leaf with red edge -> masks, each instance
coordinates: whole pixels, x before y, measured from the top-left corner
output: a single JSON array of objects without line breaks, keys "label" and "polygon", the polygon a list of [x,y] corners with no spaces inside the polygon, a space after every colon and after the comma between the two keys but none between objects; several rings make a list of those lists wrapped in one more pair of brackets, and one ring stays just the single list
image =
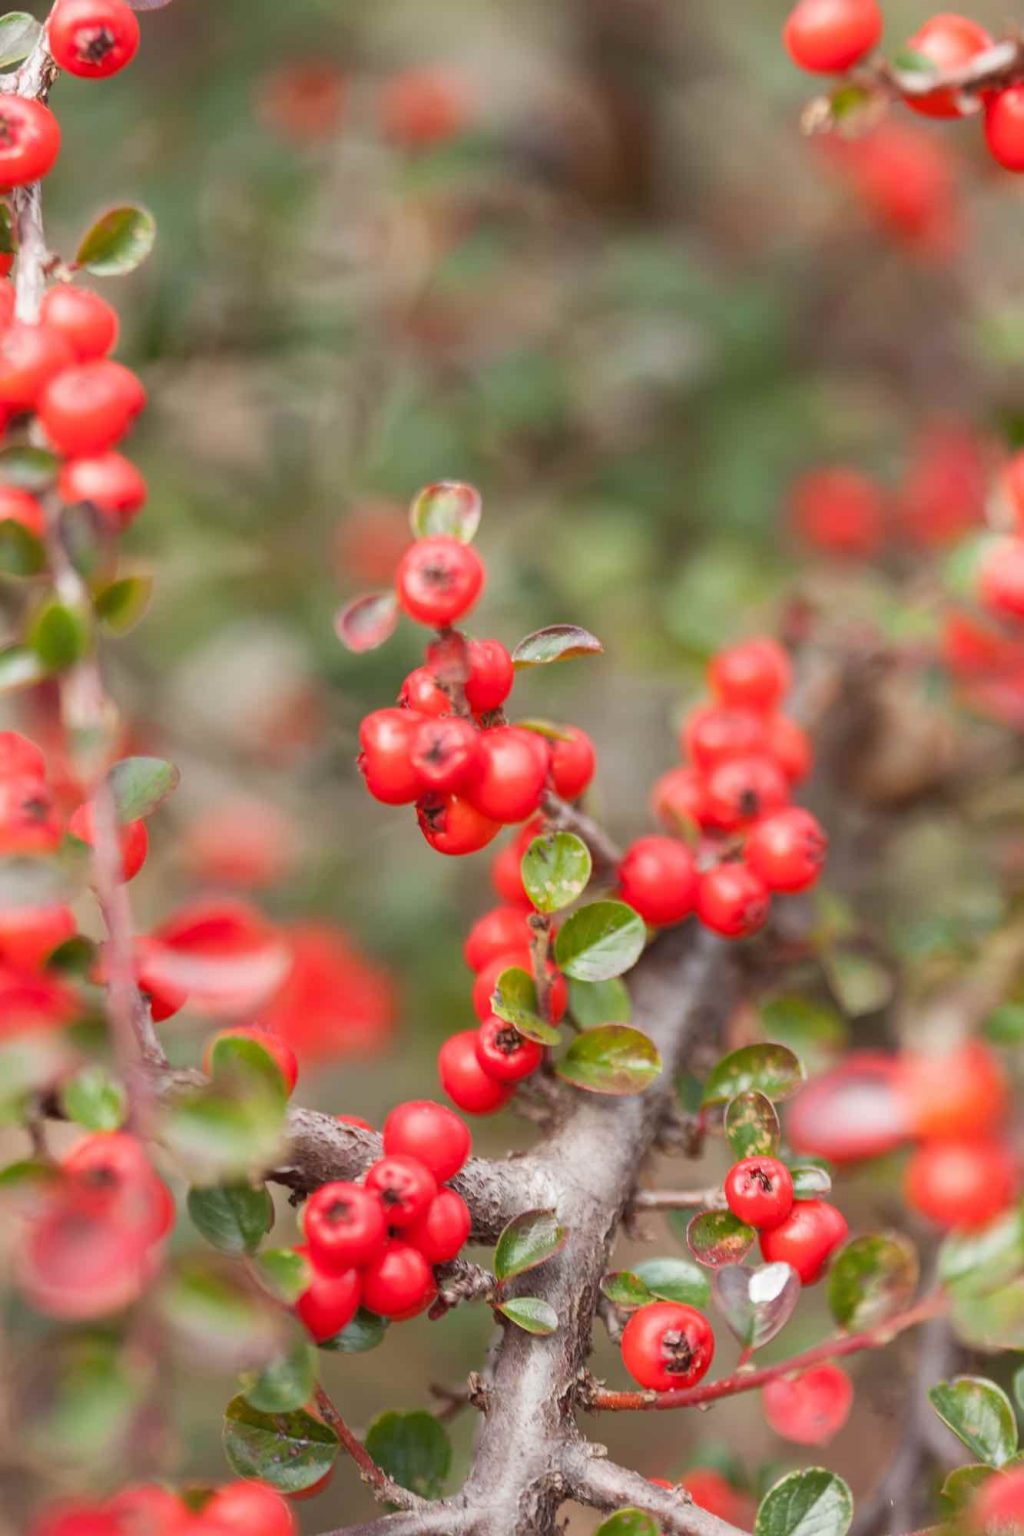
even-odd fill
[{"label": "leaf with red edge", "polygon": [[388,590],[358,596],[338,611],[334,622],[335,632],[342,643],[351,653],[360,654],[374,650],[386,642],[396,630],[398,619],[398,605],[394,594]]},{"label": "leaf with red edge", "polygon": [[688,1246],[696,1259],[707,1267],[718,1268],[725,1265],[740,1264],[753,1245],[756,1235],[755,1230],[728,1211],[715,1210],[702,1212],[692,1218],[688,1225],[686,1234]]},{"label": "leaf with red edge", "polygon": [[410,506],[410,525],[415,538],[446,535],[468,544],[473,540],[480,523],[482,512],[482,499],[478,490],[470,484],[456,481],[439,481],[424,487],[416,496]]},{"label": "leaf with red edge", "polygon": [[600,640],[587,630],[575,625],[563,624],[546,627],[532,633],[520,641],[513,652],[513,662],[517,668],[545,665],[579,656],[601,654],[604,648]]}]

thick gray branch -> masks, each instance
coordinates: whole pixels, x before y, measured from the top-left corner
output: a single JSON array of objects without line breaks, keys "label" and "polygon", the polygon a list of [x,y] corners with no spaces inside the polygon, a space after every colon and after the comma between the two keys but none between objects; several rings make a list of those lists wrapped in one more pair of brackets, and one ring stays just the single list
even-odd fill
[{"label": "thick gray branch", "polygon": [[736,1528],[712,1515],[693,1503],[686,1494],[654,1485],[638,1473],[609,1461],[594,1447],[582,1445],[572,1449],[566,1461],[566,1472],[571,1496],[579,1502],[605,1511],[629,1507],[640,1509],[656,1518],[664,1536],[742,1536]]}]

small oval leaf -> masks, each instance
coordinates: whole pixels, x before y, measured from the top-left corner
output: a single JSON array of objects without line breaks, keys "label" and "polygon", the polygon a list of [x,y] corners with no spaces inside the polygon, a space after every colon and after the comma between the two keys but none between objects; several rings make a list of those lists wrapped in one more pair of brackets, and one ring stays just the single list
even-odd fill
[{"label": "small oval leaf", "polygon": [[713,1280],[714,1298],[730,1329],[741,1345],[748,1349],[760,1348],[778,1335],[791,1317],[799,1299],[801,1284],[796,1271],[787,1263],[772,1263],[750,1271],[738,1265],[727,1265],[717,1270]]},{"label": "small oval leaf", "polygon": [[632,1005],[628,990],[621,978],[616,977],[598,982],[588,982],[569,979],[569,1006],[573,1018],[583,1030],[610,1022],[629,1023],[632,1015]]},{"label": "small oval leaf", "polygon": [[538,1336],[546,1337],[554,1333],[558,1327],[558,1316],[549,1303],[537,1297],[515,1297],[499,1305],[496,1310],[525,1332]]},{"label": "small oval leaf", "polygon": [[85,612],[52,598],[39,608],[30,622],[25,639],[28,646],[47,670],[53,672],[64,671],[82,659],[89,649],[91,637],[89,620]]},{"label": "small oval leaf", "polygon": [[567,1237],[566,1229],[559,1224],[553,1210],[535,1210],[523,1213],[512,1220],[502,1231],[495,1249],[494,1267],[497,1278],[504,1281],[530,1270],[545,1262],[563,1247]]},{"label": "small oval leaf", "polygon": [[712,1268],[740,1264],[753,1245],[756,1235],[755,1230],[728,1211],[705,1211],[694,1216],[687,1225],[686,1234],[687,1243],[698,1262]]},{"label": "small oval leaf", "polygon": [[319,1348],[341,1353],[365,1353],[377,1347],[383,1340],[389,1325],[387,1320],[360,1307],[351,1322],[337,1334],[327,1340],[319,1342]]},{"label": "small oval leaf", "polygon": [[624,902],[606,900],[588,904],[570,915],[560,929],[555,942],[555,957],[560,969],[571,978],[589,982],[609,980],[626,972],[636,963],[646,944],[646,928],[640,916]]},{"label": "small oval leaf", "polygon": [[702,1101],[705,1106],[727,1102],[740,1093],[756,1091],[773,1101],[786,1098],[795,1093],[804,1081],[804,1070],[797,1056],[785,1046],[772,1043],[747,1045],[729,1054],[716,1064],[705,1082]]},{"label": "small oval leaf", "polygon": [[554,1070],[559,1077],[586,1091],[617,1095],[635,1094],[644,1091],[662,1070],[661,1058],[652,1041],[641,1032],[630,1026],[612,1024],[585,1031],[575,1037]]},{"label": "small oval leaf", "polygon": [[240,1184],[190,1189],[187,1198],[187,1208],[194,1225],[203,1237],[220,1251],[237,1254],[254,1252],[273,1223],[273,1203],[265,1184],[251,1185]]},{"label": "small oval leaf", "polygon": [[604,648],[601,642],[590,632],[578,626],[564,624],[547,627],[532,633],[519,642],[513,652],[513,661],[517,669],[548,664],[583,655],[601,654]]},{"label": "small oval leaf", "polygon": [[600,1289],[607,1299],[617,1306],[627,1309],[633,1309],[646,1305],[656,1299],[654,1295],[634,1271],[617,1271],[605,1275],[600,1283]]},{"label": "small oval leaf", "polygon": [[127,1110],[127,1096],[122,1083],[113,1077],[101,1065],[92,1065],[83,1068],[62,1086],[60,1096],[62,1108],[69,1119],[92,1131],[115,1131],[124,1123]]},{"label": "small oval leaf", "polygon": [[557,1045],[561,1038],[559,1031],[539,1015],[535,979],[520,967],[511,967],[500,974],[490,1000],[493,1012],[527,1038],[546,1046]]},{"label": "small oval leaf", "polygon": [[6,69],[21,62],[29,56],[41,38],[42,32],[41,24],[29,14],[19,11],[5,14],[0,19],[0,69]]},{"label": "small oval leaf", "polygon": [[832,1186],[832,1177],[826,1169],[815,1165],[804,1165],[790,1169],[793,1182],[794,1194],[796,1198],[813,1198],[830,1193]]},{"label": "small oval leaf", "polygon": [[251,1407],[265,1413],[279,1413],[301,1408],[313,1394],[317,1379],[317,1359],[315,1346],[303,1338],[295,1343],[291,1349],[272,1360],[260,1370],[246,1373],[241,1378],[242,1394]]},{"label": "small oval leaf", "polygon": [[46,566],[46,555],[43,542],[20,523],[11,518],[5,518],[0,524],[0,575],[18,578],[30,577],[40,573]]},{"label": "small oval leaf", "polygon": [[900,1233],[865,1234],[846,1244],[834,1258],[829,1269],[827,1294],[830,1308],[837,1323],[848,1332],[874,1328],[903,1309],[913,1296],[919,1280],[919,1265],[916,1251],[911,1241]]},{"label": "small oval leaf", "polygon": [[156,220],[147,209],[135,206],[112,208],[91,226],[81,241],[76,257],[76,265],[98,276],[124,275],[136,269],[151,254],[156,238]]},{"label": "small oval leaf", "polygon": [[311,1487],[327,1475],[338,1455],[339,1443],[334,1431],[319,1419],[302,1410],[270,1415],[253,1408],[241,1395],[229,1402],[226,1411],[223,1438],[225,1454],[230,1465],[238,1477],[261,1480],[284,1494],[299,1493]]},{"label": "small oval leaf", "polygon": [[180,772],[174,764],[158,758],[146,757],[130,757],[119,761],[111,767],[108,777],[118,819],[123,825],[149,817],[177,787],[180,781]]},{"label": "small oval leaf", "polygon": [[654,1298],[662,1300],[676,1301],[699,1308],[706,1308],[711,1298],[711,1287],[709,1279],[697,1266],[682,1258],[668,1255],[644,1261],[635,1267],[634,1275]]},{"label": "small oval leaf", "polygon": [[774,1484],[761,1501],[757,1512],[754,1532],[756,1536],[845,1536],[853,1517],[853,1499],[848,1485],[840,1478],[824,1469],[814,1468],[791,1473]]},{"label": "small oval leaf", "polygon": [[0,450],[0,482],[13,485],[33,493],[38,493],[49,488],[56,479],[60,468],[60,459],[48,450],[28,445],[12,445]]},{"label": "small oval leaf", "polygon": [[473,540],[480,524],[482,512],[482,499],[478,490],[470,484],[456,481],[440,481],[426,486],[414,498],[410,507],[410,526],[415,537],[420,538],[437,535],[447,535],[468,544]]},{"label": "small oval leaf", "polygon": [[594,1536],[660,1536],[660,1527],[652,1517],[637,1509],[625,1509],[619,1511],[606,1520],[596,1529]]},{"label": "small oval leaf", "polygon": [[358,596],[339,610],[334,621],[335,633],[344,646],[353,654],[362,654],[378,648],[393,635],[397,626],[399,613],[396,596],[391,591],[382,591]]},{"label": "small oval leaf", "polygon": [[548,914],[557,912],[568,906],[582,894],[590,880],[592,871],[592,857],[586,844],[575,834],[563,831],[550,833],[532,840],[522,859],[521,872],[523,887],[537,911]]},{"label": "small oval leaf", "polygon": [[724,1130],[734,1157],[738,1160],[749,1157],[775,1156],[780,1145],[780,1128],[777,1114],[770,1100],[763,1093],[751,1090],[739,1094],[729,1101],[724,1115]]},{"label": "small oval leaf", "polygon": [[430,1413],[419,1410],[410,1412],[387,1411],[378,1416],[371,1425],[365,1437],[365,1448],[375,1463],[400,1486],[426,1499],[440,1497],[451,1466],[451,1444],[445,1427]]},{"label": "small oval leaf", "polygon": [[1012,1404],[1004,1391],[987,1378],[963,1376],[948,1382],[940,1382],[929,1390],[929,1399],[938,1415],[975,1457],[992,1467],[1000,1467],[1016,1453],[1018,1442],[1017,1424]]}]

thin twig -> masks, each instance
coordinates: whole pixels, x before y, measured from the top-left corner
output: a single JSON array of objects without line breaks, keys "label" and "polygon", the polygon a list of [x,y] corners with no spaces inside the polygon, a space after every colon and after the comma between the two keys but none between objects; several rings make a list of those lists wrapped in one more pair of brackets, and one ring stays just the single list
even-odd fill
[{"label": "thin twig", "polygon": [[318,1384],[315,1395],[316,1405],[323,1419],[335,1433],[344,1449],[358,1468],[361,1479],[368,1485],[379,1500],[406,1511],[420,1511],[429,1507],[429,1502],[398,1484],[374,1461],[363,1444],[350,1428],[323,1387]]}]

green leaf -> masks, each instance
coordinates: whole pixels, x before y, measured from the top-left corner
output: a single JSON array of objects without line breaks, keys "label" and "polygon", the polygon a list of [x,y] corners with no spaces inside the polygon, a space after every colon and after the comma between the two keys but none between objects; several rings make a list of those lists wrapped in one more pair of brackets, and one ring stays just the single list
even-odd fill
[{"label": "green leaf", "polygon": [[292,1248],[266,1249],[256,1256],[254,1261],[259,1278],[268,1291],[281,1301],[289,1305],[293,1304],[309,1286],[311,1277],[309,1264],[305,1257]]},{"label": "green leaf", "polygon": [[936,70],[935,62],[926,54],[908,47],[904,47],[897,52],[892,61],[893,66],[897,71],[905,73],[913,73],[934,74]]},{"label": "green leaf", "polygon": [[135,270],[151,254],[156,238],[156,221],[148,210],[134,205],[110,209],[88,230],[81,242],[75,259],[76,265],[98,276],[124,275]]},{"label": "green leaf", "polygon": [[559,968],[569,977],[587,982],[606,981],[627,971],[636,963],[646,944],[646,929],[640,916],[625,903],[612,900],[589,903],[570,915],[560,929],[555,942],[555,955]]},{"label": "green leaf", "polygon": [[739,1094],[728,1102],[724,1118],[725,1133],[734,1157],[738,1160],[754,1156],[775,1156],[780,1143],[780,1128],[777,1114],[770,1100],[763,1094],[754,1089]]},{"label": "green leaf", "polygon": [[962,1510],[969,1504],[983,1483],[988,1481],[994,1474],[991,1467],[979,1465],[968,1465],[952,1469],[947,1476],[941,1490],[942,1496],[953,1504],[955,1509]]},{"label": "green leaf", "polygon": [[512,654],[516,669],[549,664],[578,656],[603,653],[603,645],[593,634],[577,626],[564,624],[547,627],[532,633],[519,642]]},{"label": "green leaf", "polygon": [[964,1343],[983,1350],[1024,1350],[1024,1277],[1018,1277],[1008,1284],[986,1290],[954,1289],[951,1293],[950,1319],[955,1334]]},{"label": "green leaf", "polygon": [[697,1267],[685,1259],[672,1256],[654,1258],[644,1261],[635,1267],[634,1274],[644,1287],[657,1299],[681,1302],[699,1308],[706,1308],[710,1301],[711,1289],[708,1277]]},{"label": "green leaf", "polygon": [[154,585],[153,576],[147,573],[136,573],[119,577],[102,587],[94,596],[94,606],[97,617],[109,633],[120,635],[127,633],[143,618],[151,603]]},{"label": "green leaf", "polygon": [[929,1399],[938,1415],[975,1457],[994,1467],[1000,1467],[1015,1454],[1018,1444],[1018,1431],[1013,1407],[1006,1393],[992,1381],[979,1377],[961,1376],[950,1382],[940,1382],[929,1390]]},{"label": "green leaf", "polygon": [[971,1294],[996,1289],[1024,1273],[1024,1208],[1018,1207],[980,1229],[950,1234],[941,1245],[938,1258],[938,1275],[941,1282],[963,1294]]},{"label": "green leaf", "polygon": [[40,658],[26,647],[15,645],[0,650],[0,694],[22,688],[32,686],[42,681],[46,674]]},{"label": "green leaf", "polygon": [[593,1536],[660,1536],[660,1527],[652,1517],[638,1510],[632,1509],[622,1509],[600,1524]]},{"label": "green leaf", "polygon": [[610,978],[604,981],[590,982],[569,979],[569,1008],[573,1018],[584,1030],[610,1022],[629,1023],[632,1016],[632,1005],[628,990],[621,978]]},{"label": "green leaf", "polygon": [[91,1065],[83,1068],[62,1086],[60,1099],[66,1117],[92,1131],[115,1131],[124,1123],[127,1109],[127,1098],[123,1085],[101,1065]]},{"label": "green leaf", "polygon": [[482,513],[482,499],[475,487],[464,482],[452,481],[440,481],[427,486],[418,493],[411,503],[409,516],[412,532],[416,539],[436,535],[446,535],[457,539],[464,543],[471,543],[478,529]]},{"label": "green leaf", "polygon": [[0,450],[0,482],[13,485],[33,493],[38,493],[47,489],[56,481],[60,468],[60,459],[50,451],[28,445],[13,445]]},{"label": "green leaf", "polygon": [[6,69],[21,62],[31,54],[42,34],[42,28],[39,22],[26,12],[16,11],[0,16],[0,69]]},{"label": "green leaf", "polygon": [[631,1271],[616,1271],[605,1275],[600,1282],[600,1290],[614,1305],[627,1309],[633,1309],[646,1305],[656,1299],[653,1294],[636,1273]]},{"label": "green leaf", "polygon": [[795,1198],[815,1198],[829,1193],[832,1187],[832,1179],[827,1169],[813,1164],[790,1168]]},{"label": "green leaf", "polygon": [[0,575],[15,577],[30,577],[38,574],[46,567],[46,554],[43,542],[15,519],[9,517],[0,521]]},{"label": "green leaf", "polygon": [[220,1039],[213,1050],[213,1082],[198,1088],[184,1090],[165,1106],[161,1117],[162,1137],[170,1150],[197,1179],[236,1184],[260,1175],[279,1158],[284,1138],[286,1102],[285,1086],[275,1063],[256,1041],[236,1036]]},{"label": "green leaf", "polygon": [[809,1072],[819,1072],[830,1066],[848,1043],[849,1027],[835,1008],[799,995],[785,994],[765,1001],[759,1009],[764,1040],[785,1045],[796,1054]]},{"label": "green leaf", "polygon": [[177,787],[180,781],[180,772],[174,764],[157,758],[139,756],[122,759],[113,765],[108,776],[119,822],[125,824],[149,817]]},{"label": "green leaf", "polygon": [[779,1262],[749,1270],[739,1265],[726,1265],[715,1270],[713,1289],[715,1300],[731,1331],[745,1349],[761,1348],[779,1334],[789,1320],[799,1300],[802,1286],[795,1270],[787,1263]]},{"label": "green leaf", "polygon": [[313,1486],[329,1472],[338,1455],[339,1443],[336,1434],[328,1425],[301,1409],[279,1414],[266,1414],[252,1407],[241,1395],[229,1402],[225,1414],[223,1441],[225,1453],[232,1470],[240,1477],[261,1480],[284,1494],[298,1493]]},{"label": "green leaf", "polygon": [[187,1199],[189,1215],[200,1234],[218,1250],[234,1254],[253,1253],[273,1223],[273,1202],[265,1185],[239,1184],[190,1189]]},{"label": "green leaf", "polygon": [[756,1091],[773,1101],[787,1098],[797,1091],[804,1081],[804,1070],[797,1056],[786,1047],[773,1043],[763,1043],[742,1047],[723,1058],[712,1070],[704,1084],[703,1101],[704,1106],[727,1102],[743,1092]]},{"label": "green leaf", "polygon": [[26,635],[27,644],[48,671],[59,672],[69,668],[84,657],[89,648],[91,636],[88,615],[56,599],[50,599],[39,608],[31,620]]},{"label": "green leaf", "polygon": [[996,1008],[986,1019],[983,1028],[986,1038],[999,1046],[1015,1046],[1024,1042],[1024,1004],[1010,1002]]},{"label": "green leaf", "polygon": [[397,627],[399,615],[397,600],[393,590],[361,594],[342,607],[335,616],[334,629],[339,640],[352,654],[364,654],[379,648],[393,635]]},{"label": "green leaf", "polygon": [[548,1302],[536,1297],[514,1297],[498,1305],[495,1310],[499,1312],[525,1332],[538,1336],[548,1336],[555,1332],[559,1326],[557,1314]]},{"label": "green leaf", "polygon": [[828,1302],[836,1322],[847,1332],[875,1328],[903,1309],[913,1296],[919,1280],[919,1265],[916,1250],[908,1238],[898,1233],[863,1235],[846,1244],[831,1263],[828,1279]]},{"label": "green leaf", "polygon": [[523,885],[534,907],[540,912],[548,914],[560,911],[576,900],[586,888],[592,874],[592,859],[588,846],[573,833],[561,831],[534,838],[522,858],[521,871]]},{"label": "green leaf", "polygon": [[848,1485],[840,1478],[824,1469],[814,1468],[787,1474],[769,1490],[758,1507],[753,1536],[844,1536],[852,1521],[853,1501]]},{"label": "green leaf", "polygon": [[523,1213],[512,1220],[502,1231],[495,1249],[494,1267],[497,1278],[504,1281],[533,1269],[548,1260],[564,1246],[568,1234],[565,1228],[559,1225],[554,1210],[534,1210]]},{"label": "green leaf", "polygon": [[355,1316],[345,1328],[329,1339],[320,1342],[319,1347],[333,1352],[346,1353],[364,1353],[376,1348],[383,1340],[389,1325],[387,1320],[360,1307]]},{"label": "green leaf", "polygon": [[242,1394],[250,1407],[265,1413],[279,1413],[301,1408],[313,1394],[317,1380],[317,1360],[316,1347],[305,1339],[299,1339],[287,1350],[258,1371],[245,1373],[241,1380]]},{"label": "green leaf", "polygon": [[546,1046],[557,1045],[561,1038],[559,1030],[540,1016],[535,983],[532,976],[520,967],[510,967],[500,974],[491,997],[492,1011],[527,1038]]},{"label": "green leaf", "polygon": [[559,1077],[586,1091],[605,1094],[625,1095],[643,1092],[662,1071],[661,1058],[652,1041],[644,1034],[630,1026],[612,1024],[585,1031],[575,1037],[555,1068]]},{"label": "green leaf", "polygon": [[686,1230],[686,1240],[695,1258],[705,1266],[715,1268],[729,1264],[739,1264],[750,1250],[756,1237],[755,1230],[728,1211],[704,1211],[691,1218]]},{"label": "green leaf", "polygon": [[1013,1391],[1016,1402],[1019,1409],[1024,1413],[1024,1365],[1014,1373],[1013,1382]]},{"label": "green leaf", "polygon": [[451,1445],[445,1427],[430,1413],[421,1410],[410,1412],[387,1411],[375,1419],[365,1437],[365,1448],[372,1459],[398,1485],[427,1499],[435,1499],[441,1495],[451,1467]]}]

